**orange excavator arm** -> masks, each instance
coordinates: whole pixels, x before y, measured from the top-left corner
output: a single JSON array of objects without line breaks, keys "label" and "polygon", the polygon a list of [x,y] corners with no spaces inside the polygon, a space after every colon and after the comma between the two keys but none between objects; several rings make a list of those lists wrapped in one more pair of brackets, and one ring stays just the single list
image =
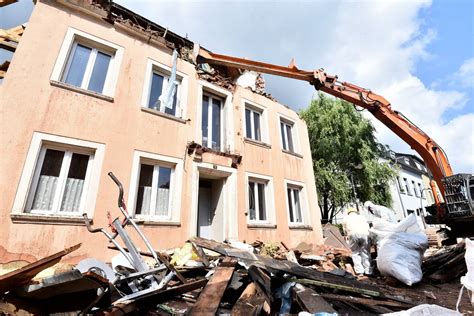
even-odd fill
[{"label": "orange excavator arm", "polygon": [[[419,128],[399,112],[392,109],[390,103],[383,97],[367,89],[362,88],[353,84],[338,81],[338,77],[327,75],[323,69],[311,71],[304,71],[297,68],[293,62],[287,67],[254,61],[235,57],[216,54],[210,52],[200,47],[197,56],[198,62],[203,62],[211,64],[253,71],[306,81],[312,85],[317,89],[366,109],[414,149],[422,157],[433,176],[443,197],[445,193],[442,179],[453,174],[450,164],[446,155],[440,146]],[[436,193],[436,187],[432,181],[431,186],[436,203],[438,206],[440,202]]]}]

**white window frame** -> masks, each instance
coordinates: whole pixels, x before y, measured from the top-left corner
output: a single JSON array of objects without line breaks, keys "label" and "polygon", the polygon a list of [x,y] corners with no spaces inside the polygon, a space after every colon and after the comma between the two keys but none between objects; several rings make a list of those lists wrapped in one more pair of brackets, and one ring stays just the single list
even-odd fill
[{"label": "white window frame", "polygon": [[[100,172],[104,157],[105,145],[97,143],[44,133],[34,132],[20,180],[12,209],[12,214],[19,215],[23,214],[28,215],[66,217],[81,217],[84,212],[88,214],[89,218],[93,216],[100,177]],[[77,153],[85,153],[90,155],[86,177],[83,188],[83,194],[78,212],[69,213],[65,212],[54,212],[54,204],[53,207],[53,212],[41,210],[29,210],[35,191],[41,169],[37,165],[42,165],[46,149],[49,148],[64,151],[71,151]],[[59,197],[55,197],[55,206],[59,209],[64,188],[60,189]],[[64,175],[67,162],[63,162],[60,173]]]},{"label": "white window frame", "polygon": [[212,122],[213,108],[213,100],[220,100],[220,129],[219,133],[220,141],[219,147],[221,152],[225,152],[224,143],[224,106],[225,100],[221,97],[215,95],[211,93],[204,92],[203,97],[205,96],[209,98],[208,109],[208,127],[207,144],[202,144],[203,146],[208,148],[212,148],[212,140],[213,126]]},{"label": "white window frame", "polygon": [[419,191],[417,185],[417,183],[413,180],[412,179],[412,184],[414,192],[414,194],[416,197],[420,197]]},{"label": "white window frame", "polygon": [[418,189],[420,193],[420,197],[423,197],[421,198],[426,199],[424,192],[424,189],[422,184],[420,183],[418,183]]},{"label": "white window frame", "polygon": [[[259,142],[265,143],[269,144],[270,142],[268,129],[267,108],[264,106],[243,98],[242,103],[242,113],[243,117],[242,122],[243,133],[242,134],[244,138]],[[260,135],[261,139],[257,141],[254,137],[254,118],[251,114],[251,132],[252,136],[249,138],[246,134],[246,129],[247,125],[246,120],[246,114],[245,112],[247,108],[252,112],[256,112],[260,114],[260,127],[261,131]]]},{"label": "white window frame", "polygon": [[412,190],[411,192],[411,187],[409,183],[408,178],[406,178],[404,177],[403,179],[405,183],[405,187],[407,191],[406,194],[407,192],[407,194],[412,196],[413,194]]},{"label": "white window frame", "polygon": [[[291,180],[284,179],[284,192],[285,196],[286,210],[289,226],[291,228],[298,228],[298,227],[310,225],[309,207],[306,189],[306,185],[302,182]],[[288,188],[293,189],[299,189],[299,193],[301,212],[302,222],[291,222],[290,212],[289,205],[287,190]]]},{"label": "white window frame", "polygon": [[[181,195],[183,179],[183,160],[178,158],[136,150],[134,152],[129,195],[129,206],[130,212],[135,218],[158,222],[174,222],[179,223],[180,219]],[[154,165],[153,183],[159,180],[157,179],[158,173],[155,174],[156,166],[161,166],[171,168],[170,191],[170,198],[167,216],[151,215],[136,214],[136,206],[140,172],[140,167],[142,163],[152,165]],[[152,193],[151,210],[157,201],[152,200],[156,193],[157,189],[155,185],[152,188]]]},{"label": "white window frame", "polygon": [[[196,113],[196,139],[202,140],[202,123],[203,95],[208,94],[214,95],[217,97],[221,97],[223,102],[221,116],[221,152],[232,151],[235,149],[233,119],[234,121],[233,103],[233,96],[231,92],[222,88],[202,80],[200,79],[197,98],[198,107]],[[207,147],[204,143],[202,145]]]},{"label": "white window frame", "polygon": [[[84,150],[79,148],[72,148],[67,145],[49,144],[43,145],[37,162],[37,166],[33,177],[32,184],[30,188],[25,211],[32,214],[53,215],[64,215],[75,216],[82,215],[84,210],[84,205],[86,197],[84,193],[87,189],[90,180],[91,168],[92,166],[94,153],[88,150]],[[63,160],[61,166],[56,189],[53,200],[52,210],[33,209],[32,206],[34,198],[40,177],[41,167],[43,164],[47,148],[64,152]],[[60,209],[65,189],[67,177],[69,170],[72,156],[75,153],[88,155],[89,157],[85,179],[84,178],[83,192],[77,212],[70,212],[60,211]]]},{"label": "white window frame", "polygon": [[123,47],[110,42],[82,31],[69,27],[67,31],[54,66],[50,79],[57,82],[63,82],[63,79],[69,70],[69,67],[72,60],[72,56],[76,48],[78,43],[93,49],[88,62],[81,86],[76,88],[95,93],[95,91],[91,91],[87,89],[95,60],[98,51],[111,55],[111,59],[109,65],[103,90],[101,94],[106,96],[113,97],[115,92],[116,86],[124,51]]},{"label": "white window frame", "polygon": [[[273,179],[272,177],[254,173],[246,172],[245,178],[246,188],[246,201],[247,223],[250,225],[274,225],[276,222],[275,206],[274,202]],[[250,195],[249,184],[250,181],[257,183],[265,184],[265,187],[264,191],[265,195],[265,209],[267,220],[250,220],[250,210],[249,199]],[[255,205],[258,206],[258,196],[255,200]],[[256,208],[256,214],[258,217],[258,211]]]},{"label": "white window frame", "polygon": [[[151,92],[151,89],[153,73],[156,73],[164,77],[163,88],[163,92],[165,92],[167,88],[169,78],[171,74],[172,69],[168,66],[155,60],[148,58],[146,67],[144,84],[141,103],[141,107],[149,109],[148,105]],[[176,73],[177,80],[175,81],[177,84],[176,95],[177,99],[176,114],[173,116],[180,118],[186,118],[187,103],[188,83],[188,76],[184,73],[177,70]],[[161,105],[163,109],[155,110],[166,115],[164,111],[164,105]]]},{"label": "white window frame", "polygon": [[[285,152],[292,153],[300,154],[299,134],[298,131],[296,121],[288,117],[281,114],[278,114],[278,131],[282,150]],[[290,126],[291,127],[293,144],[293,151],[284,148],[284,144],[283,139],[281,133],[281,123],[283,123]],[[285,127],[284,132],[284,136],[288,141],[287,131]]]}]

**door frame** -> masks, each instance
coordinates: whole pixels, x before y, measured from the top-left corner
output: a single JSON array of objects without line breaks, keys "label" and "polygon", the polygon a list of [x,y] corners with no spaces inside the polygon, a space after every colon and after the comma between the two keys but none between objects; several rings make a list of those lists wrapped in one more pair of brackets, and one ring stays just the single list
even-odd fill
[{"label": "door frame", "polygon": [[189,227],[189,236],[197,236],[198,216],[199,178],[204,175],[224,180],[221,195],[223,199],[223,239],[237,239],[238,225],[237,210],[237,198],[238,194],[237,189],[237,170],[233,168],[202,162],[193,162],[192,171],[192,185],[191,190],[192,194]]}]

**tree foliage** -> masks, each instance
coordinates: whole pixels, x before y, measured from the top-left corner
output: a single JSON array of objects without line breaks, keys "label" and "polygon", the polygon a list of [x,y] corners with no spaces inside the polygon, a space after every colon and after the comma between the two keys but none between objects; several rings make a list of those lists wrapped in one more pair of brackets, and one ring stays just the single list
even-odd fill
[{"label": "tree foliage", "polygon": [[383,147],[376,139],[374,135],[375,130],[370,121],[359,112],[348,102],[319,93],[319,97],[312,101],[311,105],[300,113],[301,117],[305,120],[308,128],[316,185],[318,192],[319,201],[323,222],[330,222],[338,210],[354,198],[353,188],[357,197],[361,201],[371,200],[375,203],[387,206],[391,206],[391,196],[389,190],[389,183],[396,173],[385,163],[381,163],[379,158],[382,153]]}]

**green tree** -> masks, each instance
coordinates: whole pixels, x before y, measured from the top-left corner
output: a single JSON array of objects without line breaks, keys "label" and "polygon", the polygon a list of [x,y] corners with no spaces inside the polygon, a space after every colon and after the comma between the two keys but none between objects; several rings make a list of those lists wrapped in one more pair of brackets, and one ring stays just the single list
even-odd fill
[{"label": "green tree", "polygon": [[333,218],[342,207],[353,200],[355,196],[361,201],[371,200],[375,203],[390,207],[392,202],[389,190],[389,183],[396,173],[387,163],[380,163],[380,158],[384,148],[376,139],[374,135],[375,129],[369,120],[358,111],[348,102],[319,93],[318,98],[312,101],[311,105],[300,113],[308,127],[315,178],[322,218],[322,222],[331,222]]}]

